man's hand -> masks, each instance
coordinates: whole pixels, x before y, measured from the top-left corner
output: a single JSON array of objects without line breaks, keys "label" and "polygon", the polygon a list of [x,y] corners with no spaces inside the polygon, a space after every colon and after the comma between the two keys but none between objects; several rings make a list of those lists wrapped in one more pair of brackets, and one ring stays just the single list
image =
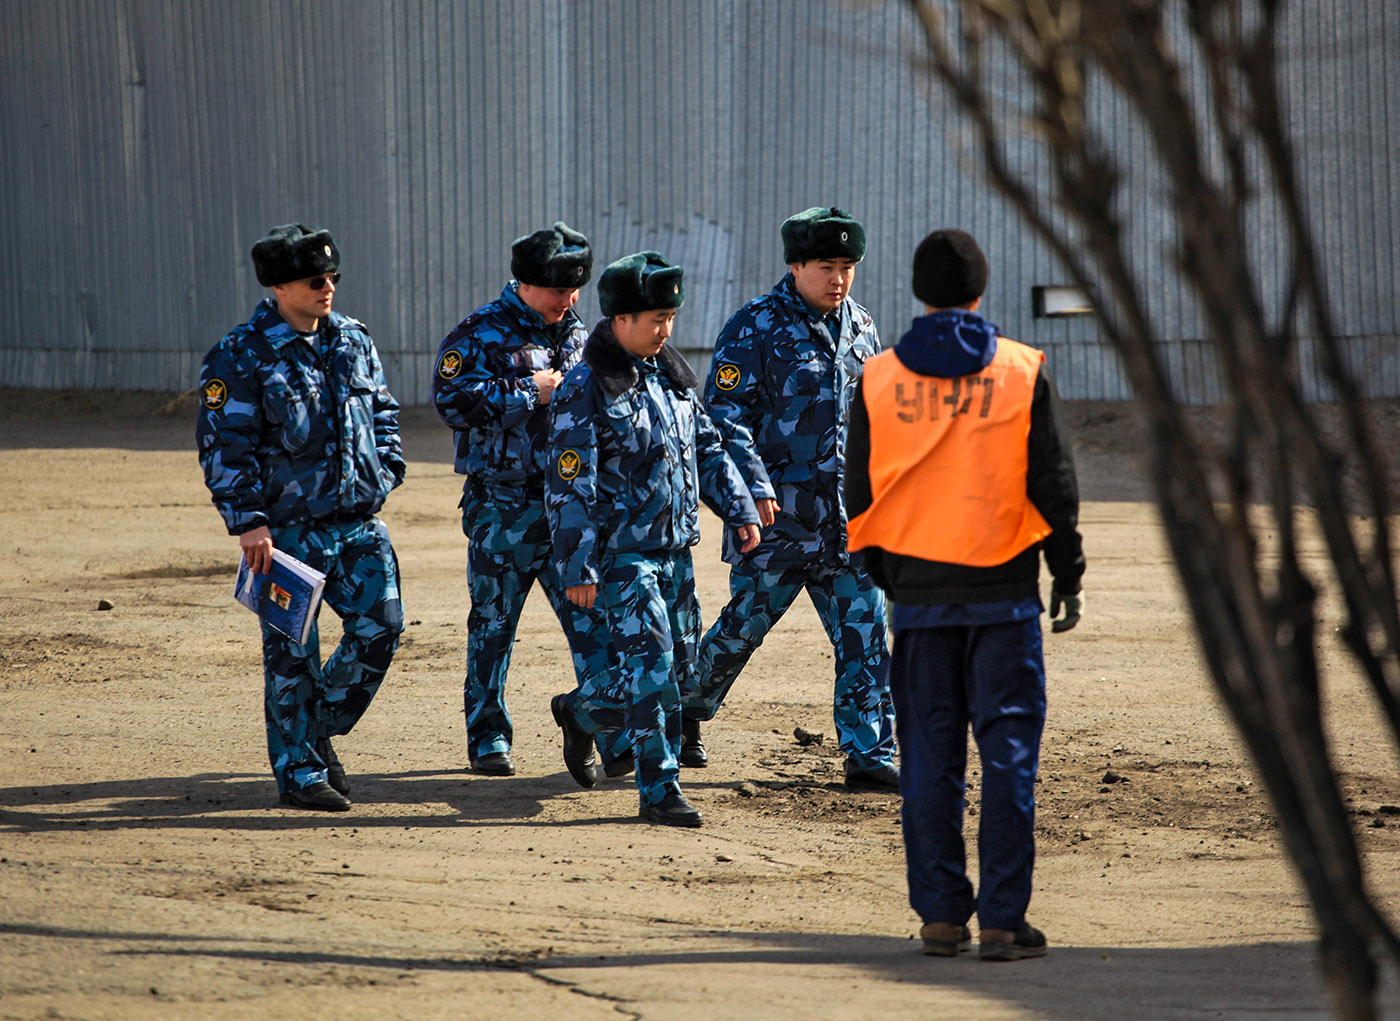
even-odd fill
[{"label": "man's hand", "polygon": [[776,513],[782,509],[775,498],[763,498],[755,501],[760,521],[760,525],[765,528],[773,524]]},{"label": "man's hand", "polygon": [[273,543],[268,526],[260,526],[238,536],[240,547],[252,573],[270,573],[273,561]]},{"label": "man's hand", "polygon": [[761,538],[761,531],[760,526],[752,524],[745,524],[736,527],[737,537],[740,543],[739,549],[740,553],[747,553],[757,546]]},{"label": "man's hand", "polygon": [[553,369],[543,369],[535,372],[531,377],[538,390],[540,404],[549,404],[552,394],[564,377],[560,371]]},{"label": "man's hand", "polygon": [[590,609],[594,607],[597,596],[597,584],[583,584],[566,587],[566,598],[585,609]]},{"label": "man's hand", "polygon": [[[1052,633],[1060,633],[1073,629],[1080,620],[1084,599],[1083,592],[1075,594],[1064,594],[1052,586],[1049,611],[1052,622]],[[1058,619],[1062,607],[1064,611],[1063,618]]]}]

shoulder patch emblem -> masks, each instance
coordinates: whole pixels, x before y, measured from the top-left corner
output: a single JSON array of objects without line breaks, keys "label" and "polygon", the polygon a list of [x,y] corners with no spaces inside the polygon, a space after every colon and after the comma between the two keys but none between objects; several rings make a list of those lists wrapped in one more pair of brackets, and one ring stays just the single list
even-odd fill
[{"label": "shoulder patch emblem", "polygon": [[202,388],[202,401],[205,407],[210,410],[217,410],[225,404],[227,399],[227,387],[222,380],[215,378],[205,383]]},{"label": "shoulder patch emblem", "polygon": [[578,476],[581,466],[581,459],[579,454],[571,448],[560,453],[557,462],[557,471],[560,478],[570,482]]},{"label": "shoulder patch emblem", "polygon": [[462,369],[462,355],[456,351],[448,351],[441,357],[438,367],[438,375],[443,378],[448,379],[456,377]]},{"label": "shoulder patch emblem", "polygon": [[738,366],[731,363],[723,363],[717,366],[715,376],[715,383],[718,389],[729,391],[737,387],[741,379],[741,374]]}]

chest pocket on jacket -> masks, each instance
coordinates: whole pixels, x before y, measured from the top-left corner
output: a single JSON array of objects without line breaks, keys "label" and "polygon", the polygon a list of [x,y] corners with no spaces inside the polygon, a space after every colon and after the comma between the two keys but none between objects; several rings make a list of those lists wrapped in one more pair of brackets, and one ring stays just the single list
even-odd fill
[{"label": "chest pocket on jacket", "polygon": [[358,403],[363,403],[366,414],[372,416],[373,408],[373,399],[377,390],[377,385],[370,372],[368,363],[361,359],[356,361],[352,367],[347,380],[347,386],[349,393],[349,400]]},{"label": "chest pocket on jacket", "polygon": [[813,354],[794,363],[785,387],[788,396],[818,396],[828,384],[827,380],[830,369],[829,363],[819,355]]},{"label": "chest pocket on jacket", "polygon": [[630,394],[625,394],[604,405],[603,411],[610,424],[615,428],[624,428],[629,422],[638,418],[639,405],[632,400]]},{"label": "chest pocket on jacket", "polygon": [[865,362],[874,355],[877,351],[862,343],[853,346],[847,351],[843,360],[843,367],[848,377],[857,378],[862,374]]},{"label": "chest pocket on jacket", "polygon": [[262,405],[265,417],[275,428],[278,441],[287,452],[294,455],[303,453],[311,439],[311,416],[306,399],[285,383],[273,383],[263,392]]}]

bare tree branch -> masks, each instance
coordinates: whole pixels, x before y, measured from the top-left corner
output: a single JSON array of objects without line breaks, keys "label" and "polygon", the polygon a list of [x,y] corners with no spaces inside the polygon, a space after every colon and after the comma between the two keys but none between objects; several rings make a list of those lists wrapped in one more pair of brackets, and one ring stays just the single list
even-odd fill
[{"label": "bare tree branch", "polygon": [[[1344,633],[1400,745],[1400,631],[1385,509],[1385,481],[1335,335],[1279,101],[1277,43],[1283,11],[1281,0],[1181,0],[1177,5],[1140,0],[960,0],[954,30],[934,0],[908,0],[920,19],[928,49],[927,67],[974,129],[987,177],[1079,282],[1102,281],[1101,320],[1140,401],[1152,441],[1151,473],[1164,526],[1215,684],[1237,724],[1279,812],[1281,834],[1312,900],[1322,935],[1322,961],[1339,1015],[1372,1017],[1376,976],[1371,947],[1376,939],[1400,962],[1400,941],[1371,897],[1323,730],[1317,655],[1317,585],[1302,568],[1296,522],[1301,491],[1306,485],[1350,616]],[[1224,443],[1204,447],[1185,428],[1180,401],[1158,356],[1160,346],[1119,212],[1125,168],[1097,132],[1088,97],[1100,84],[1133,113],[1150,139],[1174,217],[1176,270],[1195,293],[1219,367],[1234,432]],[[1016,116],[994,87],[992,73],[1022,74],[1053,175],[1049,182],[1027,180],[1012,167],[1005,152]],[[1345,417],[1344,449],[1330,450],[1300,388],[1294,361],[1302,309]],[[1249,234],[1251,214],[1263,200],[1279,205],[1293,256],[1280,309],[1266,310]],[[1350,515],[1344,468],[1360,467],[1366,523]],[[1268,565],[1261,555],[1260,526],[1275,535]],[[1229,502],[1216,504],[1210,479],[1223,483]],[[1186,60],[1202,69],[1201,80],[1187,80]],[[1051,200],[1074,230],[1057,223]],[[1355,529],[1370,535],[1364,552]]]}]

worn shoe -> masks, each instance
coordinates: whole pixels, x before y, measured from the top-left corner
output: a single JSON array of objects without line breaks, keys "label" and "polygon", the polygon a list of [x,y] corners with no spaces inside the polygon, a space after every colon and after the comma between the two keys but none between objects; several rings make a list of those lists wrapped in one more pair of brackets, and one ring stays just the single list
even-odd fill
[{"label": "worn shoe", "polygon": [[1047,940],[1041,931],[1024,922],[1018,930],[982,929],[979,935],[979,959],[990,961],[1012,961],[1046,956],[1047,950]]},{"label": "worn shoe", "polygon": [[515,766],[508,752],[492,752],[471,759],[470,763],[472,771],[481,774],[491,776],[510,776],[516,774]]},{"label": "worn shoe", "polygon": [[325,782],[319,782],[302,788],[289,790],[280,794],[280,803],[299,808],[324,811],[348,811],[351,807],[351,801]]},{"label": "worn shoe", "polygon": [[592,788],[597,783],[596,757],[591,736],[579,727],[565,702],[566,696],[560,693],[551,699],[551,709],[555,720],[563,732],[563,758],[569,773],[581,787]]},{"label": "worn shoe", "polygon": [[962,953],[970,952],[972,948],[972,936],[968,925],[943,922],[936,922],[923,925],[920,931],[922,943],[922,954],[932,956],[955,957]]},{"label": "worn shoe", "polygon": [[613,778],[624,776],[635,771],[635,760],[632,752],[628,752],[604,764],[603,771],[606,777]]},{"label": "worn shoe", "polygon": [[315,742],[314,749],[328,769],[328,784],[342,795],[348,795],[350,791],[350,786],[343,767],[331,744],[329,738],[323,738]]},{"label": "worn shoe", "polygon": [[893,766],[887,764],[868,768],[861,768],[855,765],[852,759],[848,758],[845,763],[845,786],[848,791],[859,792],[900,793],[899,771]]},{"label": "worn shoe", "polygon": [[640,808],[640,815],[643,820],[657,824],[681,827],[699,827],[702,823],[702,814],[690,804],[679,790],[671,790],[662,801],[655,805],[648,805],[642,801]]},{"label": "worn shoe", "polygon": [[700,730],[700,721],[682,718],[682,746],[678,755],[679,764],[687,767],[702,768],[708,766],[708,756],[702,741]]}]

